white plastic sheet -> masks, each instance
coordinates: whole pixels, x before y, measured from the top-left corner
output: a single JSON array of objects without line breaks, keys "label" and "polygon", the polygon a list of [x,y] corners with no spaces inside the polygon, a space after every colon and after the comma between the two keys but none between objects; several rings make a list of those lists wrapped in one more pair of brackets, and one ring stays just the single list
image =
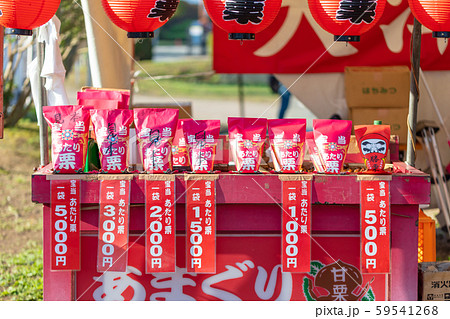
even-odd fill
[{"label": "white plastic sheet", "polygon": [[28,66],[28,75],[30,80],[32,95],[36,110],[38,121],[38,125],[40,125],[40,114],[42,111],[42,107],[41,102],[38,97],[38,91],[41,89],[40,84],[40,78],[45,77],[45,87],[47,94],[47,105],[55,106],[56,105],[69,105],[69,100],[64,86],[64,82],[66,71],[63,64],[59,44],[59,39],[60,21],[55,15],[51,20],[39,28],[38,33],[38,42],[45,42],[45,50],[44,61],[40,75],[38,74],[39,70],[37,57]]},{"label": "white plastic sheet", "polygon": [[45,50],[44,61],[41,73],[41,77],[46,78],[45,87],[47,91],[47,97],[48,105],[67,105],[69,102],[66,91],[64,86],[64,82],[66,71],[64,67],[59,46],[59,33],[61,22],[55,15],[50,21],[39,28],[38,42],[45,42]]}]

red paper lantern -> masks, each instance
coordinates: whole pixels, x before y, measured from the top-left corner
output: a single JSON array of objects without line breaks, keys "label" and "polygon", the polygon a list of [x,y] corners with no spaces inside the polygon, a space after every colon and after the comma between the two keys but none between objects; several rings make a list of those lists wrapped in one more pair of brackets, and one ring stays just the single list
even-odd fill
[{"label": "red paper lantern", "polygon": [[32,29],[36,28],[48,22],[55,14],[59,6],[61,0],[0,0],[0,24],[5,27],[12,29],[10,34],[23,35],[32,35]]},{"label": "red paper lantern", "polygon": [[415,18],[423,25],[432,31],[433,37],[441,37],[446,38],[450,37],[450,0],[408,0],[409,6]]},{"label": "red paper lantern", "polygon": [[334,34],[335,41],[359,41],[361,34],[367,31],[377,24],[383,13],[386,5],[386,0],[308,0],[308,4],[313,17],[318,24],[325,30],[330,33]]},{"label": "red paper lantern", "polygon": [[204,0],[205,7],[213,23],[224,30],[229,33],[229,39],[246,40],[251,40],[255,38],[255,33],[262,31],[273,22],[281,7],[282,0]]},{"label": "red paper lantern", "polygon": [[128,32],[128,38],[148,38],[154,36],[154,31],[166,23],[174,14],[180,1],[178,0],[101,0],[105,11],[114,24]]}]

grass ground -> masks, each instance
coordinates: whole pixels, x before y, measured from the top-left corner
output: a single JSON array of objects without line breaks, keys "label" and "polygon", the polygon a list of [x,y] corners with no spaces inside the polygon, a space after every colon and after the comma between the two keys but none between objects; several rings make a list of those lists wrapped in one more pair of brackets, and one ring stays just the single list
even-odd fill
[{"label": "grass ground", "polygon": [[42,214],[39,206],[31,202],[31,176],[34,167],[39,166],[39,145],[38,128],[36,124],[28,121],[22,121],[14,128],[5,129],[4,139],[0,141],[0,271],[0,300],[42,300]]},{"label": "grass ground", "polygon": [[35,241],[31,241],[26,246],[24,250],[17,254],[11,253],[4,253],[0,254],[0,300],[15,300],[38,301],[43,299],[43,282],[42,278],[43,270],[42,249],[42,245]]}]

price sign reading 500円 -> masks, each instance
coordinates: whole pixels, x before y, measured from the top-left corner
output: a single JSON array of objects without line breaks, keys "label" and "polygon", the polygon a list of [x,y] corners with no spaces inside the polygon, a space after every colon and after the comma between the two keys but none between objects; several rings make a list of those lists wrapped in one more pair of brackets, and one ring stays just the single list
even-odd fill
[{"label": "price sign reading 500\u5186", "polygon": [[128,232],[129,200],[129,196],[130,180],[100,180],[100,206],[99,229],[98,243],[97,264],[97,271],[101,272],[112,271],[125,272],[127,264]]},{"label": "price sign reading 500\u5186", "polygon": [[215,180],[208,180],[197,179],[186,181],[187,192],[186,205],[186,239],[187,259],[186,266],[188,272],[203,273],[215,273],[216,269],[216,250],[215,199]]},{"label": "price sign reading 500\u5186", "polygon": [[80,270],[80,180],[51,180],[51,223],[52,227],[51,250],[51,270]]},{"label": "price sign reading 500\u5186", "polygon": [[361,263],[362,273],[390,273],[390,192],[390,185],[389,181],[379,180],[361,180]]}]

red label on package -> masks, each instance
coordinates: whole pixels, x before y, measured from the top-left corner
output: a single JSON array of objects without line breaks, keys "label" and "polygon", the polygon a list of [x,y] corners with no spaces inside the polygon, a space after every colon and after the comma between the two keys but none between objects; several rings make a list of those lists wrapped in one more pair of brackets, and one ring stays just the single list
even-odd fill
[{"label": "red label on package", "polygon": [[176,166],[189,166],[188,152],[186,143],[183,131],[183,122],[186,120],[180,119],[179,118],[177,125],[177,130],[176,130],[173,142],[172,149],[172,153],[173,165]]},{"label": "red label on package", "polygon": [[215,181],[205,180],[188,180],[186,183],[187,190],[186,207],[186,241],[187,259],[186,266],[188,272],[203,273],[216,273],[216,236],[215,213]]},{"label": "red label on package", "polygon": [[175,238],[175,229],[174,180],[145,180],[146,194],[146,273],[165,272],[176,272]]},{"label": "red label on package", "polygon": [[390,202],[389,181],[377,181],[361,180],[361,265],[362,273],[390,273]]},{"label": "red label on package", "polygon": [[80,270],[80,180],[51,180],[51,223],[52,227],[51,236],[51,270]]},{"label": "red label on package", "polygon": [[98,241],[97,268],[98,272],[112,271],[125,272],[127,264],[129,208],[129,196],[130,180],[100,180],[100,206],[99,229]]},{"label": "red label on package", "polygon": [[310,272],[311,252],[311,180],[300,180],[296,181],[282,181],[282,271],[295,273],[306,272]]}]

